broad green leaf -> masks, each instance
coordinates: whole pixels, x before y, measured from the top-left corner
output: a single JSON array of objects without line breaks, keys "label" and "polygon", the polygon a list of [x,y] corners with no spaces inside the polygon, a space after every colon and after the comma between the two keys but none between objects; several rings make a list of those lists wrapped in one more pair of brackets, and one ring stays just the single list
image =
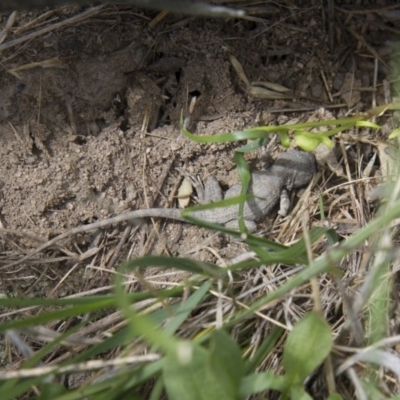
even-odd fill
[{"label": "broad green leaf", "polygon": [[334,146],[334,142],[328,137],[324,135],[322,135],[321,137],[320,135],[321,143],[322,143],[326,145],[329,149],[332,149]]},{"label": "broad green leaf", "polygon": [[294,385],[299,384],[321,364],[330,352],[333,344],[332,334],[328,323],[315,312],[311,312],[300,320],[289,334],[286,342],[284,346],[283,357],[283,365],[285,369],[287,379]]},{"label": "broad green leaf", "polygon": [[391,274],[392,262],[391,263],[392,256],[386,251],[385,256],[381,255],[379,265],[373,262],[369,277],[374,277],[370,283],[370,294],[368,300],[368,314],[366,317],[365,325],[367,330],[366,335],[368,338],[368,343],[372,344],[386,337],[389,327],[391,297],[392,295],[392,278]]},{"label": "broad green leaf", "polygon": [[153,386],[151,392],[150,397],[149,395],[148,400],[159,400],[163,398],[164,387],[164,383],[163,382],[162,377],[158,377]]},{"label": "broad green leaf", "polygon": [[294,133],[294,139],[296,143],[297,146],[306,151],[311,151],[315,149],[321,142],[321,141],[315,134],[314,136],[303,130],[299,130]]},{"label": "broad green leaf", "polygon": [[333,229],[328,229],[326,232],[326,237],[328,241],[329,245],[334,245],[338,243],[339,243],[339,238],[336,231]]},{"label": "broad green leaf", "polygon": [[63,394],[67,392],[67,390],[63,385],[53,382],[44,382],[40,387],[41,395],[37,398],[40,400],[52,400],[59,396],[59,395]]},{"label": "broad green leaf", "polygon": [[237,395],[233,386],[227,384],[226,380],[221,379],[221,374],[226,372],[222,372],[219,366],[212,365],[212,358],[209,350],[206,350],[197,343],[180,341],[175,351],[169,351],[164,359],[162,375],[167,394],[169,399],[211,400],[235,400]]},{"label": "broad green leaf", "polygon": [[381,126],[377,124],[370,121],[359,121],[354,125],[357,127],[362,127],[369,128],[380,129],[381,127]]},{"label": "broad green leaf", "polygon": [[388,399],[393,400],[400,400],[400,395],[389,397],[382,392],[380,388],[376,385],[376,381],[375,377],[372,381],[367,381],[366,376],[361,382],[362,388],[364,392],[368,394],[368,400],[384,400]]},{"label": "broad green leaf", "polygon": [[36,378],[22,379],[11,379],[3,381],[0,381],[0,391],[2,400],[13,400],[18,398],[22,398],[24,393],[26,394],[31,388],[35,386],[39,386],[43,377],[34,377]]},{"label": "broad green leaf", "polygon": [[222,330],[216,330],[211,337],[211,344],[210,348],[211,354],[211,364],[216,374],[227,389],[231,391],[232,395],[235,398],[239,388],[240,381],[241,381],[244,369],[244,363],[241,352],[238,346],[226,332]]},{"label": "broad green leaf", "polygon": [[268,390],[273,390],[283,392],[285,389],[286,382],[284,376],[279,376],[270,371],[266,371],[261,373],[250,375],[242,379],[240,385],[239,398],[246,398],[249,396]]},{"label": "broad green leaf", "polygon": [[290,398],[293,400],[313,400],[311,396],[308,394],[302,386],[296,386],[293,386],[290,391]]},{"label": "broad green leaf", "polygon": [[288,134],[287,131],[281,131],[280,134],[280,140],[283,147],[289,148],[290,146],[290,139]]},{"label": "broad green leaf", "polygon": [[399,136],[400,134],[400,128],[396,128],[398,129],[394,129],[391,134],[390,134],[388,138],[391,139],[393,139]]}]

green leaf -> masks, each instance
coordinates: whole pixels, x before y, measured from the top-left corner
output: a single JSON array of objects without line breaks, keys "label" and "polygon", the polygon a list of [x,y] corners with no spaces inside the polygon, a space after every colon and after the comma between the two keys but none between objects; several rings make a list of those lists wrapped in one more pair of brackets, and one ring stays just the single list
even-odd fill
[{"label": "green leaf", "polygon": [[393,130],[391,134],[390,134],[388,138],[391,139],[393,139],[399,136],[400,134],[400,128],[397,128]]},{"label": "green leaf", "polygon": [[216,330],[211,337],[211,344],[210,348],[211,352],[211,365],[221,382],[227,389],[231,391],[233,398],[235,398],[238,391],[240,382],[242,378],[244,369],[244,363],[240,349],[237,345],[225,331],[221,330]]},{"label": "green leaf", "polygon": [[222,374],[226,374],[226,371],[221,371],[221,365],[212,365],[213,358],[210,351],[205,349],[196,343],[181,341],[178,345],[176,351],[169,351],[166,356],[163,365],[163,379],[167,394],[169,399],[213,400],[234,400],[238,398],[234,386],[229,384],[225,379],[221,379]]},{"label": "green leaf", "polygon": [[[250,142],[243,146],[242,146],[234,151],[243,153],[257,150],[262,147],[266,145],[269,141],[269,140],[268,136],[267,138],[262,138],[250,141]],[[265,133],[262,134],[265,135]]]},{"label": "green leaf", "polygon": [[329,149],[332,149],[334,146],[334,142],[328,137],[324,135],[322,135],[321,137],[320,135],[321,143],[322,143],[326,145]]},{"label": "green leaf", "polygon": [[290,139],[287,131],[281,131],[280,134],[280,140],[283,147],[289,148],[290,146]]},{"label": "green leaf", "polygon": [[164,331],[168,333],[174,334],[189,316],[193,310],[204,298],[207,294],[211,286],[211,282],[205,282],[185,301],[180,304],[174,316],[170,316],[164,327]]},{"label": "green leaf", "polygon": [[294,139],[296,143],[297,146],[306,151],[311,151],[315,149],[320,143],[321,142],[318,136],[309,134],[307,131],[301,130],[299,130],[294,133]]},{"label": "green leaf", "polygon": [[296,385],[291,388],[290,394],[290,398],[294,400],[313,400],[312,398],[305,390],[302,386],[298,386]]},{"label": "green leaf", "polygon": [[63,394],[67,392],[67,390],[64,386],[57,383],[51,382],[45,382],[41,385],[40,390],[41,388],[41,393],[40,397],[37,398],[40,400],[52,400],[59,396],[59,395]]},{"label": "green leaf", "polygon": [[359,121],[354,125],[357,127],[362,127],[369,128],[380,129],[381,127],[381,126],[377,124],[370,121]]},{"label": "green leaf", "polygon": [[[372,344],[386,337],[389,327],[389,321],[392,287],[392,277],[390,272],[392,264],[391,260],[392,256],[387,251],[385,256],[381,255],[381,262],[379,263],[379,267],[374,264],[374,268],[370,270],[369,278],[375,277],[370,281],[371,288],[368,290],[371,290],[368,300],[368,315],[366,318],[365,324],[367,328],[368,343]],[[382,259],[384,256],[385,260]]]},{"label": "green leaf", "polygon": [[0,381],[0,391],[2,400],[13,400],[17,398],[22,398],[24,393],[26,394],[32,387],[40,385],[41,381],[44,377],[34,377],[36,378],[24,379],[12,379]]},{"label": "green leaf", "polygon": [[270,371],[265,372],[251,375],[246,377],[242,379],[240,385],[239,398],[246,398],[254,394],[259,393],[266,390],[273,390],[283,392],[285,389],[286,382],[284,376],[279,376]]},{"label": "green leaf", "polygon": [[362,390],[368,395],[368,400],[388,400],[386,399],[395,400],[400,400],[400,395],[390,397],[381,390],[384,388],[380,388],[377,385],[376,374],[375,377],[370,381],[369,382],[367,377],[366,377],[360,382],[362,386]]},{"label": "green leaf", "polygon": [[[248,188],[250,184],[251,178],[251,174],[250,169],[244,157],[243,153],[235,152],[234,156],[241,182],[242,186],[241,191],[241,196],[245,196],[247,194]],[[247,232],[247,229],[245,225],[243,215],[245,202],[241,202],[239,205],[239,216],[238,220],[239,224],[239,228],[241,232]]]},{"label": "green leaf", "polygon": [[324,360],[331,350],[333,342],[331,330],[328,323],[315,312],[311,312],[300,320],[289,334],[284,347],[283,356],[283,363],[286,373],[286,377],[292,385],[301,384],[305,378],[315,370]]},{"label": "green leaf", "polygon": [[334,245],[338,243],[339,243],[339,238],[336,231],[333,229],[328,229],[326,232],[326,237],[329,244],[330,245]]},{"label": "green leaf", "polygon": [[219,143],[232,142],[244,140],[267,139],[269,134],[267,130],[259,128],[247,129],[242,131],[238,131],[230,133],[226,133],[215,135],[203,135],[201,136],[193,134],[182,126],[182,132],[190,139],[196,142],[201,143]]}]

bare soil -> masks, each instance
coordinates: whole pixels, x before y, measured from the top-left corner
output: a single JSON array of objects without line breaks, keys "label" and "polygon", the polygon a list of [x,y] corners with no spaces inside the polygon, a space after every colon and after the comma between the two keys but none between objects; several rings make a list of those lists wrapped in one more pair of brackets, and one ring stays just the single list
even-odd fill
[{"label": "bare soil", "polygon": [[[187,139],[179,129],[180,114],[188,115],[192,97],[197,99],[191,118],[190,130],[199,135],[233,131],[264,124],[278,124],[309,120],[319,108],[329,110],[336,116],[367,110],[375,100],[378,105],[387,102],[384,81],[389,80],[391,48],[388,41],[395,33],[394,22],[379,10],[363,13],[351,13],[351,1],[334,2],[337,7],[332,27],[318,3],[299,1],[293,9],[285,3],[267,3],[256,21],[207,19],[170,14],[155,24],[156,13],[124,7],[102,6],[91,16],[73,24],[65,23],[67,19],[83,12],[91,7],[69,7],[53,10],[19,13],[10,28],[5,28],[10,14],[1,15],[0,30],[7,33],[0,45],[2,59],[0,75],[0,215],[3,232],[1,239],[2,265],[6,264],[52,237],[70,228],[100,220],[130,210],[151,207],[177,207],[176,192],[182,178],[175,167],[184,167],[204,179],[214,173],[225,189],[238,180],[233,157],[235,145],[200,145]],[[80,292],[106,284],[114,268],[125,259],[147,253],[187,255],[203,260],[228,259],[243,251],[243,246],[201,228],[169,221],[159,221],[148,226],[121,225],[66,241],[46,252],[47,262],[41,255],[29,264],[29,269],[3,271],[3,290],[28,295],[34,291],[44,296],[58,296]],[[251,82],[273,82],[289,88],[295,95],[287,99],[259,99],[250,95],[232,66],[229,56],[236,57]],[[259,229],[270,238],[280,220],[272,215]],[[64,21],[65,25],[32,38],[26,37],[31,33]],[[390,9],[390,1],[373,1],[370,5],[377,9]],[[247,157],[254,168],[259,167],[258,154],[252,154]]]}]

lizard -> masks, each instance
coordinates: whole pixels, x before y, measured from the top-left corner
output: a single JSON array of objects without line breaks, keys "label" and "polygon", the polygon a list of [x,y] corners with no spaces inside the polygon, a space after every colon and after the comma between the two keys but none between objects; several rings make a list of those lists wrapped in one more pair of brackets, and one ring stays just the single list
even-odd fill
[{"label": "lizard", "polygon": [[[245,225],[250,232],[256,228],[256,223],[268,215],[277,204],[283,191],[295,189],[307,185],[316,171],[316,162],[313,153],[296,150],[290,150],[280,154],[272,165],[264,170],[253,172],[248,192],[254,196],[245,202],[243,214]],[[147,218],[162,218],[192,223],[182,216],[182,210],[178,208],[151,208],[127,212],[114,217],[74,228],[55,237],[37,248],[22,258],[0,269],[11,267],[19,264],[62,239],[72,235],[86,232],[124,221]],[[194,218],[213,223],[221,224],[233,228],[238,228],[239,204],[234,204],[227,207],[193,211],[189,214]],[[240,182],[230,187],[223,196],[221,187],[214,176],[210,176],[205,183],[204,189],[200,184],[195,183],[195,188],[201,203],[208,203],[231,198],[240,195],[242,186]]]},{"label": "lizard", "polygon": [[[280,154],[274,163],[264,170],[253,172],[247,194],[255,196],[245,202],[243,213],[244,222],[249,231],[254,231],[256,227],[256,222],[262,220],[276,205],[284,192],[307,185],[316,171],[314,154],[296,150],[290,150]],[[241,195],[242,186],[241,182],[237,183],[229,188],[224,195],[218,181],[214,176],[210,176],[205,183],[204,189],[198,181],[191,179],[198,195],[200,204],[207,204],[239,196]],[[189,215],[194,218],[208,222],[222,224],[231,228],[238,229],[239,204],[234,204],[226,207],[192,211]],[[142,211],[153,213],[152,217],[160,217],[189,222],[181,216],[181,209],[154,209],[154,211],[148,210]],[[168,215],[164,214],[166,210]]]}]

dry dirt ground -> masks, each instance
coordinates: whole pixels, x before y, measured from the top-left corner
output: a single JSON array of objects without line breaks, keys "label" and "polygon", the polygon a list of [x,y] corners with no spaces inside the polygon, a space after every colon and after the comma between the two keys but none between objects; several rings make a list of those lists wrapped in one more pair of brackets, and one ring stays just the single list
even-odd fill
[{"label": "dry dirt ground", "polygon": [[[176,191],[181,179],[176,167],[184,167],[203,178],[214,173],[225,189],[238,180],[233,158],[234,144],[202,145],[188,140],[179,129],[180,112],[188,116],[191,100],[196,97],[189,130],[199,135],[233,131],[248,127],[304,121],[329,111],[334,117],[363,111],[387,101],[387,84],[393,71],[390,57],[395,53],[389,39],[398,34],[391,1],[365,1],[365,12],[351,13],[353,1],[337,1],[333,20],[318,2],[298,1],[293,9],[285,2],[264,3],[253,14],[253,20],[222,20],[169,15],[157,20],[159,13],[106,5],[54,9],[0,15],[0,45],[1,59],[0,82],[0,171],[1,265],[6,265],[50,238],[73,227],[107,218],[128,210],[152,207],[177,207]],[[148,253],[186,255],[204,260],[228,259],[239,253],[243,246],[205,229],[169,221],[155,221],[147,226],[121,225],[73,238],[49,249],[29,262],[29,268],[3,269],[1,289],[5,294],[60,296],[101,287],[108,283],[113,269],[126,258]],[[250,82],[276,82],[292,91],[291,98],[257,98],[249,94],[230,61],[230,55],[238,60]],[[259,227],[261,232],[273,239],[278,220],[273,215]],[[258,168],[257,153],[247,157],[253,167]],[[69,19],[82,15],[78,21]]]}]

